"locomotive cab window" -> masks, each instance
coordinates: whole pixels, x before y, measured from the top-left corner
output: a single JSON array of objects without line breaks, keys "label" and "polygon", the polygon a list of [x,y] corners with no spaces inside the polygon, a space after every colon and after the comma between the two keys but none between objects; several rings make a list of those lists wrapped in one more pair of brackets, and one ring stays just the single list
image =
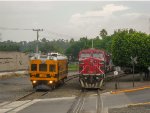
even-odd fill
[{"label": "locomotive cab window", "polygon": [[47,64],[40,64],[39,67],[39,71],[47,71]]},{"label": "locomotive cab window", "polygon": [[31,71],[37,71],[37,64],[31,64]]},{"label": "locomotive cab window", "polygon": [[99,53],[93,53],[93,57],[98,58],[103,58],[103,54]]},{"label": "locomotive cab window", "polygon": [[50,72],[55,72],[56,71],[56,67],[53,63],[53,66],[51,63],[50,67],[49,71],[50,69]]},{"label": "locomotive cab window", "polygon": [[81,58],[86,58],[91,56],[91,54],[87,53],[82,53],[81,56]]}]

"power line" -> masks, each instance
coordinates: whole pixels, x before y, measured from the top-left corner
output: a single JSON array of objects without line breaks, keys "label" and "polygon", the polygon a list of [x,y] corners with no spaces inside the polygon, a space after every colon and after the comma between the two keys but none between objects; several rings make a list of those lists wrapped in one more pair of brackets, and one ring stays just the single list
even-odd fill
[{"label": "power line", "polygon": [[0,30],[34,30],[32,29],[20,28],[10,28],[4,27],[0,27]]},{"label": "power line", "polygon": [[45,30],[46,32],[49,36],[52,35],[60,37],[64,37],[62,38],[66,37],[70,38],[74,38],[76,37],[65,34],[55,32],[47,30]]},{"label": "power line", "polygon": [[4,27],[0,27],[0,30],[26,30],[30,31],[28,30],[32,31],[30,30],[38,32],[37,33],[37,43],[36,48],[36,52],[37,54],[39,50],[38,49],[38,43],[39,35],[39,31],[43,31],[43,29],[30,29],[18,28],[10,28]]},{"label": "power line", "polygon": [[[46,33],[48,34],[48,36],[50,36],[51,37],[51,35],[57,36],[55,36],[60,38],[65,38],[65,37],[68,37],[68,38],[76,38],[77,36],[75,37],[74,36],[71,36],[66,34],[58,33],[57,32],[54,32],[49,30],[44,30],[44,31],[46,31]],[[19,30],[27,30],[27,31],[31,31],[32,30],[32,31],[37,31],[37,35],[38,37],[37,38],[39,37],[39,34],[38,31],[43,31],[43,29],[28,29],[28,28],[9,28],[9,27],[0,27],[0,30],[14,30],[14,31],[19,31]],[[37,39],[37,40],[39,40]]]},{"label": "power line", "polygon": [[[64,34],[51,31],[47,30],[46,30],[48,34],[52,34],[60,37],[66,37],[73,38],[75,37]],[[39,29],[34,29],[20,28],[12,28],[4,27],[0,27],[0,30],[33,30],[34,31]],[[41,29],[40,28],[40,30],[41,30]]]}]

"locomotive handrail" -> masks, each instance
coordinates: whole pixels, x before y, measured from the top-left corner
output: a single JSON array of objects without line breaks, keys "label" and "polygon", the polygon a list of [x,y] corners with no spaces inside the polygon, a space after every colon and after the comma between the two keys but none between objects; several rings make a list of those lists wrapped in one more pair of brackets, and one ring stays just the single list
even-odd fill
[{"label": "locomotive handrail", "polygon": [[82,73],[85,69],[87,66],[86,64],[85,68],[83,65],[83,68],[81,72],[79,73]]},{"label": "locomotive handrail", "polygon": [[99,71],[103,74],[105,73],[99,68],[101,67],[98,68],[97,66],[96,69],[97,67]]}]

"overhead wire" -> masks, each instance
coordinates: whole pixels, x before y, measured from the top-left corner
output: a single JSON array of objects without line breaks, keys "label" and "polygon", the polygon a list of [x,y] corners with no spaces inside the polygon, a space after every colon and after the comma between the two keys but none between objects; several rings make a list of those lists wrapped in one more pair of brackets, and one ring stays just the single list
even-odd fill
[{"label": "overhead wire", "polygon": [[[55,32],[45,29],[42,31],[44,32],[49,36],[51,37],[53,34],[54,37],[52,38],[56,39],[56,38],[60,39],[68,37],[69,38],[74,38],[76,37],[72,36],[60,33]],[[30,30],[34,31],[34,29],[22,28],[12,28],[4,27],[0,27],[0,30],[17,30],[15,31],[20,30],[25,30],[32,31]],[[44,36],[45,38],[45,35],[38,34],[41,36]]]},{"label": "overhead wire", "polygon": [[4,27],[0,27],[0,30],[34,30],[32,29],[20,28],[10,28]]},{"label": "overhead wire", "polygon": [[47,37],[51,37],[53,39],[66,39],[66,37],[72,39],[70,38],[75,38],[75,37],[68,35],[60,33],[52,32],[54,31],[44,30],[45,34],[46,32]]},{"label": "overhead wire", "polygon": [[68,35],[60,33],[58,33],[51,31],[47,30],[48,33],[51,34],[56,35],[62,37],[75,38],[75,37]]}]

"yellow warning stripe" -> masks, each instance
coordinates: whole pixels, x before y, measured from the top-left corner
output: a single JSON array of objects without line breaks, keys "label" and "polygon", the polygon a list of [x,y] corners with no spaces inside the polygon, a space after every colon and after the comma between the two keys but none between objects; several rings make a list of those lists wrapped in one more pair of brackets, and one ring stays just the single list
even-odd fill
[{"label": "yellow warning stripe", "polygon": [[140,103],[132,104],[128,104],[128,106],[135,106],[142,105],[146,105],[150,104],[150,102],[143,102],[145,103]]},{"label": "yellow warning stripe", "polygon": [[150,86],[144,86],[142,87],[130,89],[121,90],[117,91],[112,91],[110,92],[111,94],[115,94],[127,92],[132,92],[136,91],[150,88]]}]

